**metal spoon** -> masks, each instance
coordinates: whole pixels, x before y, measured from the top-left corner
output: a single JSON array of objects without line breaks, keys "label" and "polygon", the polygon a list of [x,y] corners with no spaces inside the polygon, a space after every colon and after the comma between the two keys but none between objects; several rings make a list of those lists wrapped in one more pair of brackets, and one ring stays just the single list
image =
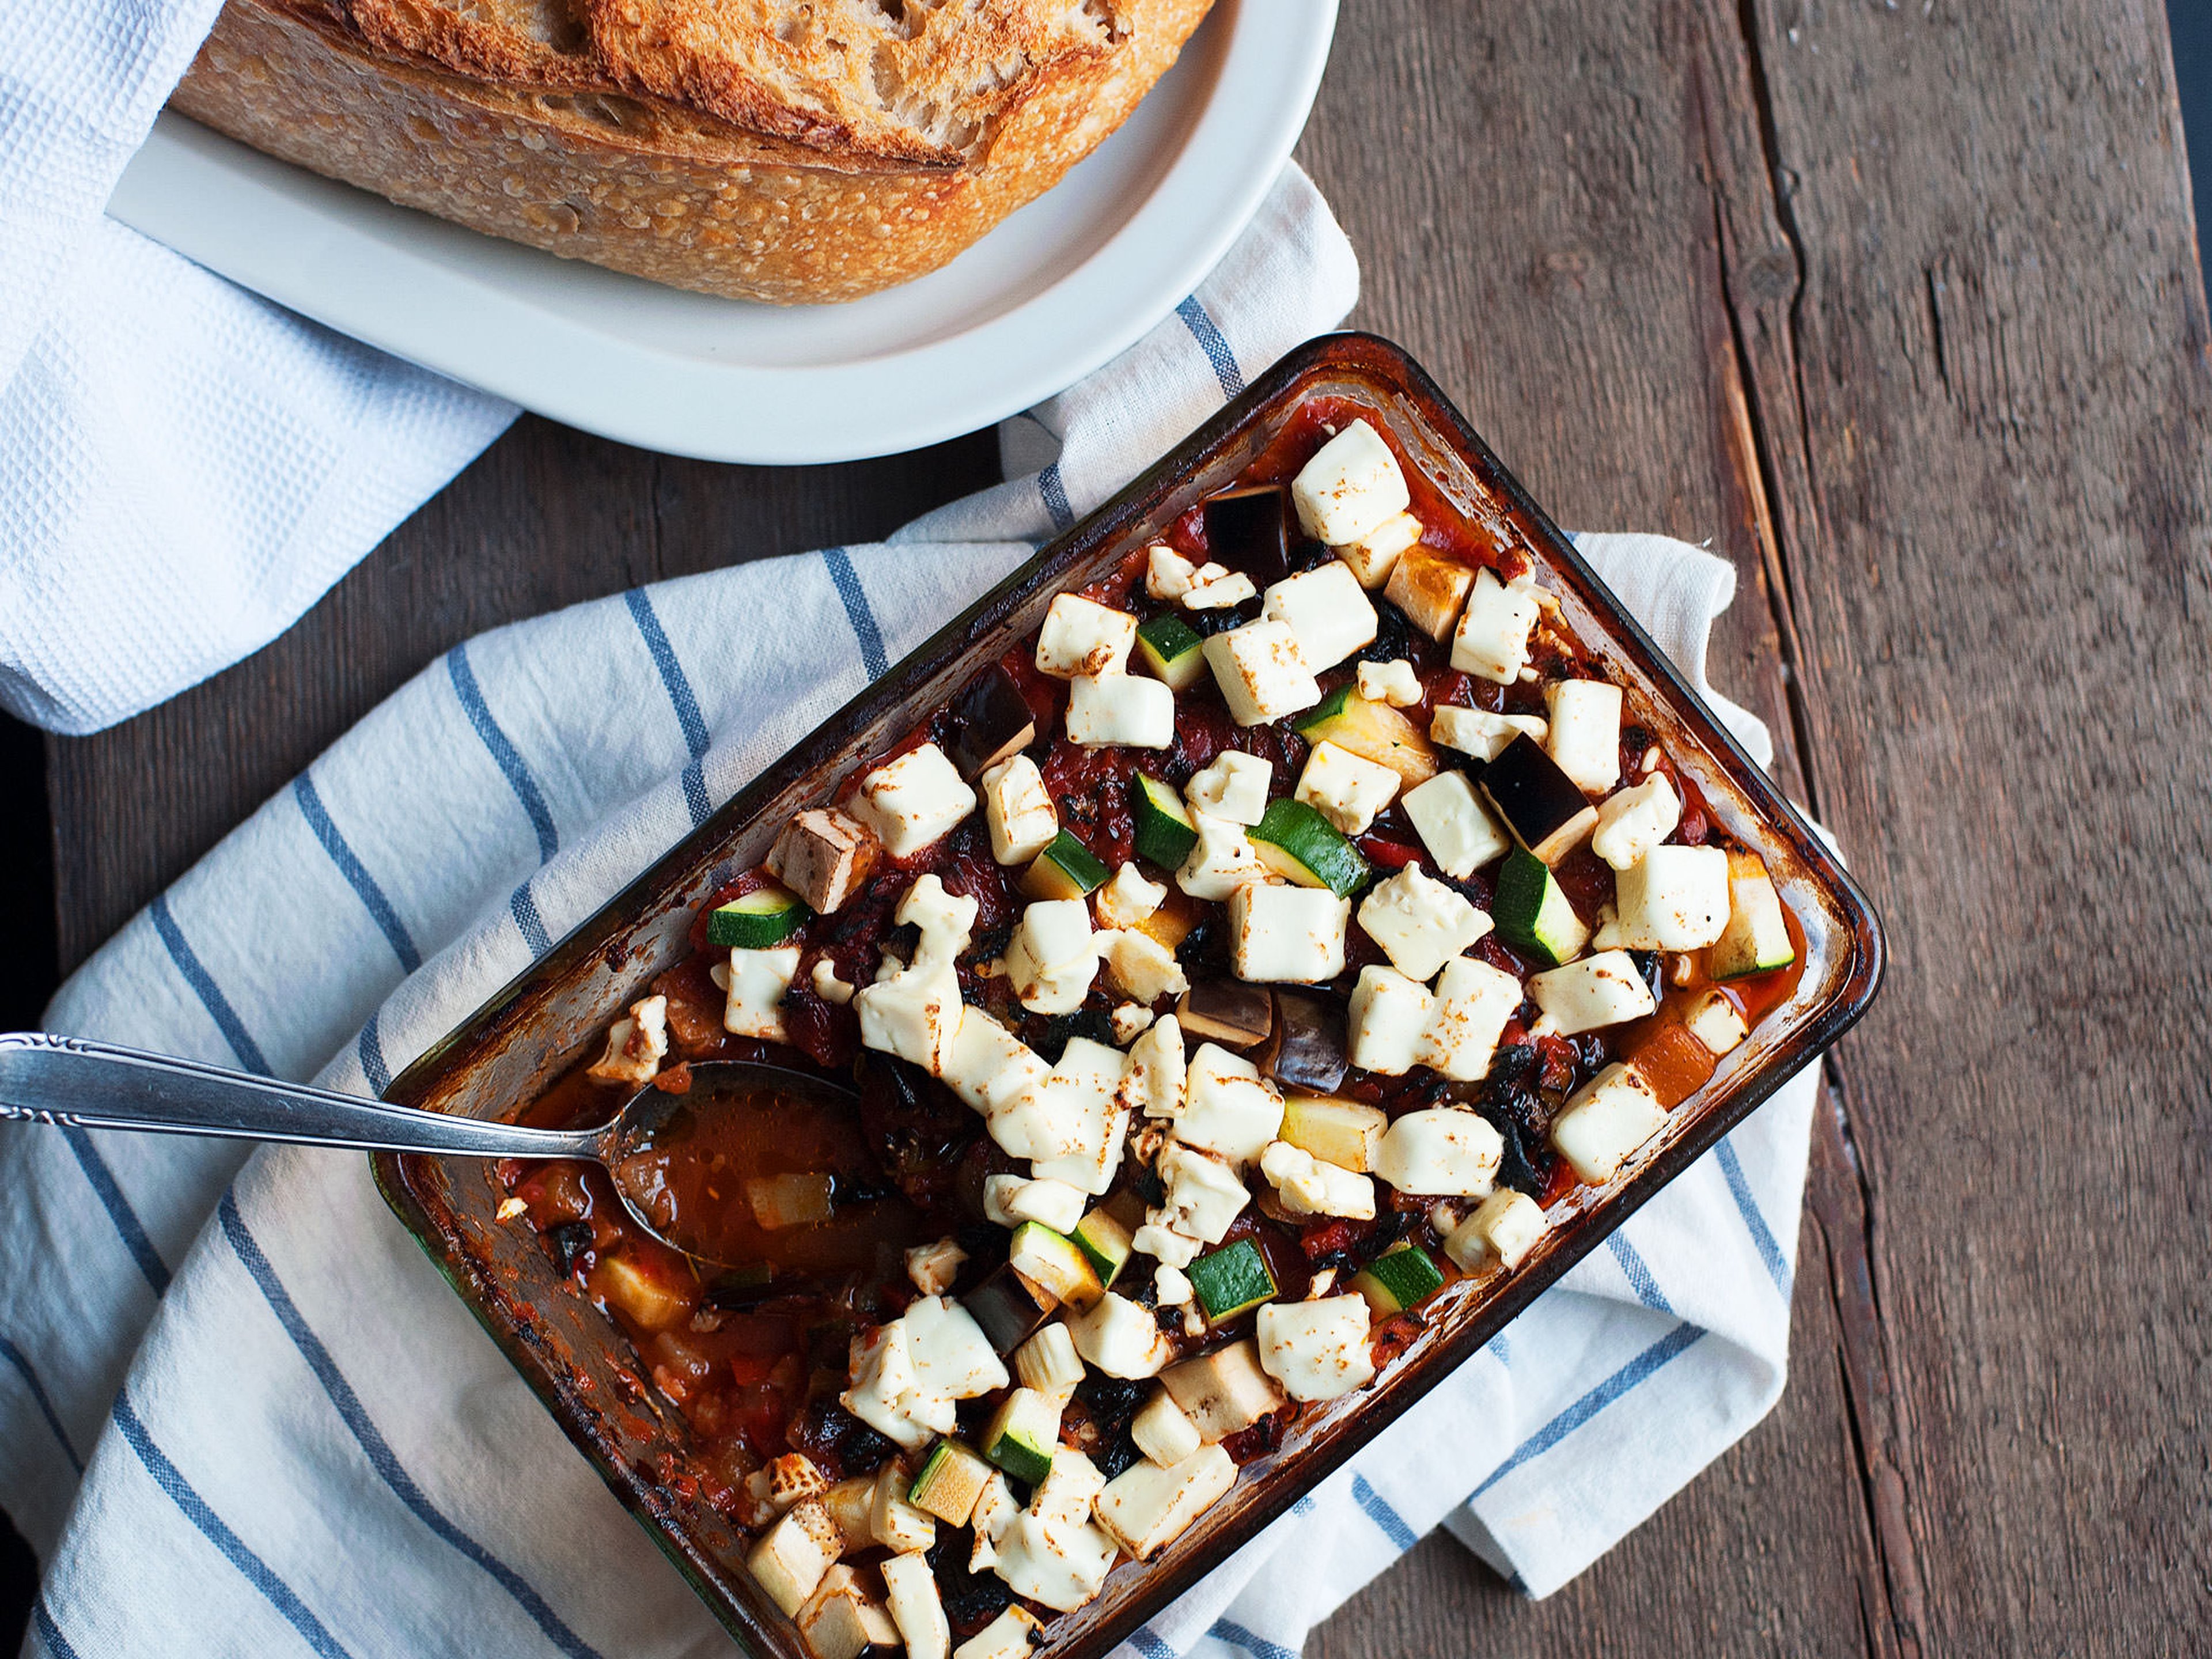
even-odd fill
[{"label": "metal spoon", "polygon": [[557,1131],[411,1109],[87,1040],[43,1033],[0,1034],[0,1120],[363,1149],[477,1157],[587,1160],[606,1167],[627,1209],[647,1232],[684,1254],[717,1261],[714,1253],[657,1224],[624,1176],[623,1162],[644,1151],[692,1101],[751,1090],[790,1100],[851,1103],[854,1092],[823,1078],[769,1065],[734,1061],[695,1062],[690,1094],[674,1094],[647,1084],[603,1127]]}]

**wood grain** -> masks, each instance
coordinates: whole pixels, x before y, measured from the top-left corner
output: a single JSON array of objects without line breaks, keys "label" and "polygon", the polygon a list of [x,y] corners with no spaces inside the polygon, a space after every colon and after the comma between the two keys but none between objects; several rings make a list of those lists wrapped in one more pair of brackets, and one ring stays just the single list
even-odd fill
[{"label": "wood grain", "polygon": [[[2145,1654],[2188,1651],[2212,1624],[2212,1297],[2200,1258],[2212,1200],[2205,941],[2212,937],[2207,545],[2212,545],[2212,367],[2162,14],[2139,0],[2055,0],[2028,13],[1927,0],[1607,0],[1480,9],[1364,0],[1349,8],[1302,158],[1336,205],[1363,257],[1361,322],[1411,346],[1560,521],[1707,538],[1738,569],[1741,594],[1715,644],[1712,679],[1769,720],[1784,783],[1834,825],[1888,920],[1896,959],[1883,1000],[1830,1063],[1795,1282],[1792,1384],[1770,1419],[1574,1585],[1532,1606],[1442,1539],[1427,1540],[1316,1636],[1325,1659],[1418,1654]],[[873,533],[993,474],[988,437],[858,466],[763,473],[659,459],[526,419],[269,652],[115,733],[52,746],[62,951],[71,963],[370,705],[455,641],[489,625],[662,574]]]}]

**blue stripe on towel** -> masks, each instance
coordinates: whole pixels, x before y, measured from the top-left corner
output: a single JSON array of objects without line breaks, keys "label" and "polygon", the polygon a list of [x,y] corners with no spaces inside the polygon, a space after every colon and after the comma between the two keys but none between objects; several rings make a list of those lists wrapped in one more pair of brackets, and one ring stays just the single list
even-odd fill
[{"label": "blue stripe on towel", "polygon": [[1479,1497],[1518,1468],[1556,1445],[1567,1436],[1694,1345],[1705,1334],[1701,1328],[1681,1323],[1559,1413],[1522,1443],[1469,1497]]},{"label": "blue stripe on towel", "polygon": [[171,1275],[114,1175],[84,1129],[71,1124],[63,1128],[63,1136],[129,1253],[157,1297],[165,1292]]},{"label": "blue stripe on towel", "polygon": [[1074,521],[1075,516],[1061,481],[1058,460],[1054,460],[1037,475],[1039,493],[1055,532],[1066,531]]},{"label": "blue stripe on towel", "polygon": [[890,666],[882,632],[847,550],[841,546],[824,550],[822,556],[857,639],[866,672],[871,679],[882,677]]},{"label": "blue stripe on towel", "polygon": [[1730,1139],[1723,1138],[1717,1146],[1717,1163],[1746,1225],[1753,1243],[1783,1298],[1788,1302],[1791,1294],[1791,1275],[1790,1267],[1758,1206],[1737,1153]]},{"label": "blue stripe on towel", "polygon": [[533,958],[543,955],[549,949],[551,942],[526,881],[511,894],[509,909]]},{"label": "blue stripe on towel", "polygon": [[347,1650],[282,1578],[210,1508],[154,1441],[131,1406],[126,1385],[111,1408],[111,1419],[155,1480],[189,1520],[275,1607],[323,1659],[352,1659]]},{"label": "blue stripe on towel", "polygon": [[1176,307],[1176,313],[1206,356],[1225,397],[1233,398],[1245,391],[1245,382],[1231,348],[1194,294]]},{"label": "blue stripe on towel", "polygon": [[1650,1267],[1623,1232],[1616,1231],[1607,1238],[1608,1249],[1614,1256],[1632,1289],[1643,1306],[1671,1316],[1674,1310],[1657,1285]]},{"label": "blue stripe on towel", "polygon": [[1178,1659],[1176,1650],[1148,1626],[1140,1626],[1128,1637],[1129,1643],[1149,1659]]},{"label": "blue stripe on towel", "polygon": [[1207,1634],[1255,1656],[1255,1659],[1300,1659],[1297,1651],[1263,1638],[1244,1627],[1224,1618],[1217,1620],[1208,1630]]},{"label": "blue stripe on towel", "polygon": [[446,658],[449,678],[461,707],[523,808],[536,834],[541,863],[551,858],[559,848],[559,836],[550,810],[521,755],[494,717],[471,668],[465,644],[454,646]]},{"label": "blue stripe on towel", "polygon": [[1418,1540],[1418,1535],[1387,1501],[1375,1490],[1364,1475],[1355,1473],[1351,1489],[1354,1501],[1401,1552],[1412,1548]]},{"label": "blue stripe on towel", "polygon": [[703,785],[703,771],[700,763],[708,747],[708,733],[694,691],[645,592],[632,588],[623,597],[657,668],[672,703],[693,762],[682,773],[682,784],[693,825],[702,823],[712,811]]},{"label": "blue stripe on towel", "polygon": [[392,1074],[382,1048],[380,1027],[380,1010],[372,1015],[360,1034],[357,1042],[357,1054],[366,1079],[374,1092],[380,1097],[391,1084]]},{"label": "blue stripe on towel", "polygon": [[293,793],[304,818],[344,879],[351,886],[385,937],[405,971],[410,974],[421,967],[421,957],[408,932],[384,891],[331,819],[309,774],[303,773],[295,780]]},{"label": "blue stripe on towel", "polygon": [[544,1601],[534,1588],[436,1508],[404,1468],[327,1350],[306,1322],[244,1220],[233,1192],[225,1193],[217,1212],[226,1237],[379,1476],[431,1532],[485,1571],[519,1603],[554,1644],[576,1659],[602,1659],[598,1651],[574,1633]]},{"label": "blue stripe on towel", "polygon": [[200,961],[173,918],[166,892],[151,902],[147,913],[174,965],[217,1026],[244,1069],[265,1076],[271,1071],[260,1048],[216,982]]},{"label": "blue stripe on towel", "polygon": [[42,1593],[33,1604],[33,1619],[37,1633],[52,1659],[79,1659],[76,1651],[63,1635],[53,1620]]},{"label": "blue stripe on towel", "polygon": [[74,1447],[50,1397],[27,1357],[8,1339],[0,1335],[0,1360],[3,1360],[19,1374],[33,1401],[64,1453],[73,1469],[82,1476],[84,1466]]}]

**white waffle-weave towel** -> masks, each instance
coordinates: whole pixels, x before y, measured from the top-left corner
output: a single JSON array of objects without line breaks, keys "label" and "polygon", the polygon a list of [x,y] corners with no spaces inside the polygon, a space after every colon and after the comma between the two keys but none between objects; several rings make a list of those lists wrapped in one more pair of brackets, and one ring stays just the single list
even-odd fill
[{"label": "white waffle-weave towel", "polygon": [[[383,1208],[361,1157],[15,1127],[0,1139],[0,1498],[48,1563],[31,1646],[71,1655],[726,1654],[730,1645]],[[1013,483],[934,515],[885,545],[835,549],[660,584],[479,636],[426,668],[199,863],[77,972],[50,1011],[53,1028],[371,1092],[826,714],[1070,519],[1088,510],[1292,343],[1348,311],[1357,283],[1350,251],[1310,184],[1292,172],[1221,271],[1125,357],[1005,430]],[[1808,1079],[1769,1103],[1428,1401],[1134,1641],[1133,1653],[1277,1656],[1433,1525],[1448,1520],[1534,1595],[1571,1578],[1747,1429],[1779,1394],[1810,1107]],[[1694,678],[1733,580],[1720,560],[1660,538],[1596,535],[1583,548]]]},{"label": "white waffle-weave towel", "polygon": [[55,732],[94,732],[152,706],[258,649],[290,624],[353,564],[505,428],[515,408],[337,335],[238,288],[103,216],[104,203],[219,10],[219,0],[105,0],[104,4],[0,4],[0,708]]}]

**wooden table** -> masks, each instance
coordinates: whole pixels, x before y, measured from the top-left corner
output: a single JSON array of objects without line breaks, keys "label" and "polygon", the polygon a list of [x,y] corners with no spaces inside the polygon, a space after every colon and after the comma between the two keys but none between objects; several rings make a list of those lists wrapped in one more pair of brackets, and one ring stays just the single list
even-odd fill
[{"label": "wooden table", "polygon": [[[1597,0],[1544,7],[1355,0],[1301,156],[1343,216],[1366,272],[1358,322],[1408,343],[1561,521],[1709,538],[1741,573],[1711,678],[1770,720],[1790,787],[1835,829],[1888,922],[1895,959],[1886,995],[1830,1063],[1799,1255],[1791,1385],[1772,1417],[1581,1581],[1541,1605],[1510,1595],[1447,1540],[1427,1540],[1323,1630],[1317,1654],[2153,1654],[2199,1646],[2212,1630],[2212,1300],[2203,1258],[2212,1193],[2207,946],[2212,937],[2207,323],[2163,13],[2152,0],[2051,0],[2029,9],[1929,0]],[[641,581],[769,553],[866,538],[994,475],[988,435],[878,463],[777,473],[658,459],[526,418],[268,652],[118,732],[52,747],[62,953],[72,963],[376,701],[453,642],[485,627]]]}]

